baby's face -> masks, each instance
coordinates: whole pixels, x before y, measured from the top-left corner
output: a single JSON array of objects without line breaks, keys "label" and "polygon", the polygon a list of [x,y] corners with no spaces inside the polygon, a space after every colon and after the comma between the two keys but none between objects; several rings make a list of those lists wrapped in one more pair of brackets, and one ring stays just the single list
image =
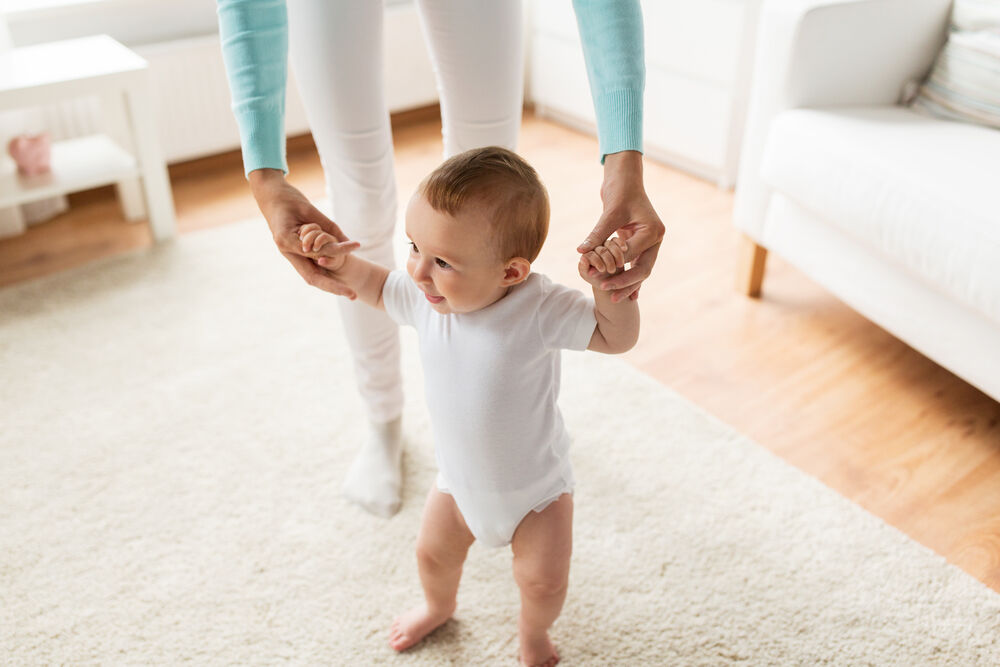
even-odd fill
[{"label": "baby's face", "polygon": [[486,307],[504,296],[511,283],[504,283],[506,275],[505,263],[499,259],[490,242],[490,225],[476,205],[467,205],[456,217],[434,210],[424,197],[418,193],[411,200],[406,211],[406,234],[411,241],[406,270],[436,311],[442,313],[467,313]]}]

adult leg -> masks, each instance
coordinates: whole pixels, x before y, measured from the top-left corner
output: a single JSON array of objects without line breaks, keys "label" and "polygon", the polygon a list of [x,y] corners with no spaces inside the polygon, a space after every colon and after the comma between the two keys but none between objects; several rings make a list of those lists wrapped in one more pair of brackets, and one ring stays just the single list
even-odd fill
[{"label": "adult leg", "polygon": [[515,149],[520,128],[523,100],[523,26],[520,0],[416,0],[436,75],[441,105],[445,157],[473,148],[492,145]]},{"label": "adult leg", "polygon": [[[382,85],[382,2],[330,2],[326,0],[288,0],[291,60],[324,171],[333,218],[349,237],[363,244],[357,254],[389,267],[395,267],[392,242],[396,213],[396,195],[391,130]],[[398,328],[384,312],[344,299],[339,299],[344,328],[354,359],[354,369],[359,391],[367,406],[370,423],[368,439],[352,465],[344,485],[344,495],[371,512],[387,517],[397,512],[400,504],[401,450],[400,416],[402,407]]]},{"label": "adult leg", "polygon": [[560,660],[548,635],[548,630],[560,613],[566,596],[572,547],[572,526],[573,504],[572,495],[564,494],[541,512],[529,512],[518,526],[512,539],[514,577],[521,592],[521,609],[518,627],[522,663],[530,666],[543,665],[550,667]]},{"label": "adult leg", "polygon": [[456,598],[463,565],[474,538],[467,526],[452,497],[433,486],[427,497],[417,544],[418,569],[425,597],[425,603],[415,607],[397,617],[391,626],[389,644],[398,652],[412,646],[451,617],[456,607]]}]

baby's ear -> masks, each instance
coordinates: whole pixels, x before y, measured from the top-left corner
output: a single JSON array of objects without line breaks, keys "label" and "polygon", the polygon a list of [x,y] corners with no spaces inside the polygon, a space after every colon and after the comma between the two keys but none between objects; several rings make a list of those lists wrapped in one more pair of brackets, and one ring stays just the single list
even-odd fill
[{"label": "baby's ear", "polygon": [[502,281],[502,285],[508,286],[517,284],[524,281],[530,273],[530,261],[520,257],[516,257],[505,263],[504,276]]}]

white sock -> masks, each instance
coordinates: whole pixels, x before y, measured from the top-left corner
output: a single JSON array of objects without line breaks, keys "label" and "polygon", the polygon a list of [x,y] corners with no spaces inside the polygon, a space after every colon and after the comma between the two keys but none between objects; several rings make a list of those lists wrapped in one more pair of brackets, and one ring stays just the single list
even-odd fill
[{"label": "white sock", "polygon": [[401,417],[391,421],[382,423],[370,422],[367,440],[353,462],[347,474],[342,490],[344,496],[350,501],[357,504],[370,513],[387,518],[395,514],[400,509],[402,439],[401,438]]}]

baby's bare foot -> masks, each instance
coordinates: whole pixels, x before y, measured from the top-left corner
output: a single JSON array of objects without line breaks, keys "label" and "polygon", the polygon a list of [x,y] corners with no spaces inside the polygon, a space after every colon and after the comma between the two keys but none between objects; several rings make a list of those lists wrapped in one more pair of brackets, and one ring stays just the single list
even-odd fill
[{"label": "baby's bare foot", "polygon": [[393,622],[390,631],[389,645],[397,651],[403,651],[416,644],[451,617],[453,611],[438,613],[431,613],[425,603],[413,608],[397,617]]},{"label": "baby's bare foot", "polygon": [[522,633],[520,642],[521,662],[524,667],[553,667],[561,660],[547,633],[537,636],[529,637]]}]

